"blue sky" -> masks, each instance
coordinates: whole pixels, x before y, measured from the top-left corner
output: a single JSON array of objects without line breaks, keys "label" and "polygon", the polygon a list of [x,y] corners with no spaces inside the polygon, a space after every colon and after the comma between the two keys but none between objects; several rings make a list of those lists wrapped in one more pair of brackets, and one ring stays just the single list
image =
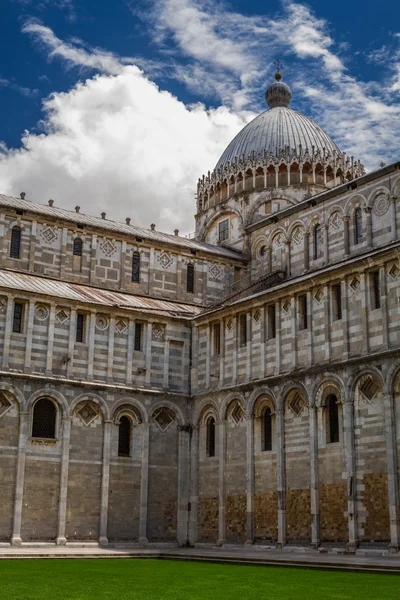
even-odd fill
[{"label": "blue sky", "polygon": [[88,0],[3,0],[0,5],[0,18],[3,25],[0,41],[0,105],[3,117],[0,124],[0,192],[18,195],[23,189],[32,200],[44,203],[52,196],[58,205],[71,208],[80,203],[82,212],[98,214],[104,209],[109,217],[120,221],[126,216],[145,226],[158,219],[160,230],[192,230],[196,178],[213,167],[228,142],[247,121],[265,108],[263,94],[274,73],[273,60],[282,60],[284,79],[293,89],[292,107],[308,115],[325,128],[342,149],[362,160],[368,169],[399,158],[400,114],[400,3],[386,0],[378,4],[372,0],[292,2],[180,0],[118,0],[111,2]]}]

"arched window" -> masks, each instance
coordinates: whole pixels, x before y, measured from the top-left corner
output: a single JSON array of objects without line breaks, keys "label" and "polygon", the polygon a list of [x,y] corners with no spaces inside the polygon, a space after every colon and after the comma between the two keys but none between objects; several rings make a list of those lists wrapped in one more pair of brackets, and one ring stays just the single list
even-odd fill
[{"label": "arched window", "polygon": [[322,231],[321,227],[318,223],[314,228],[313,233],[313,256],[314,260],[316,260],[321,257],[322,251]]},{"label": "arched window", "polygon": [[326,404],[327,404],[328,430],[328,443],[334,443],[339,442],[339,409],[337,397],[333,394],[328,396]]},{"label": "arched window", "polygon": [[136,283],[140,283],[140,256],[139,252],[134,252],[132,256],[132,282]]},{"label": "arched window", "polygon": [[118,456],[126,457],[130,457],[131,437],[131,420],[126,416],[121,416],[119,423],[118,453]]},{"label": "arched window", "polygon": [[76,238],[74,239],[73,248],[73,255],[81,257],[82,255],[83,243],[81,238]]},{"label": "arched window", "polygon": [[55,439],[56,421],[56,406],[51,400],[43,398],[38,400],[34,405],[32,427],[32,437],[36,438]]},{"label": "arched window", "polygon": [[188,264],[187,269],[187,292],[190,293],[194,293],[194,267],[192,264]]},{"label": "arched window", "polygon": [[21,228],[15,225],[12,229],[11,236],[10,257],[19,259],[20,258],[21,236]]},{"label": "arched window", "polygon": [[215,455],[215,421],[214,417],[210,417],[207,422],[207,437],[206,444],[207,456],[210,457],[214,457]]},{"label": "arched window", "polygon": [[356,245],[362,242],[362,211],[360,207],[357,207],[354,213],[354,241],[355,245]]},{"label": "arched window", "polygon": [[272,413],[271,408],[267,407],[264,412],[263,417],[263,421],[262,442],[263,451],[272,451]]}]

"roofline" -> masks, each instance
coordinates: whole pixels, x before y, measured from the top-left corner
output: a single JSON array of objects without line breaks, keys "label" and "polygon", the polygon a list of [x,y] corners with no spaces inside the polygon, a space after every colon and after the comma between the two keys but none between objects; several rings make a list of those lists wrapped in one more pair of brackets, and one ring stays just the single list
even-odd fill
[{"label": "roofline", "polygon": [[274,292],[282,290],[291,286],[296,285],[309,281],[326,273],[331,273],[347,267],[348,265],[352,265],[366,261],[370,258],[380,254],[384,254],[393,249],[400,248],[400,239],[383,247],[374,249],[351,258],[344,259],[337,263],[327,266],[321,268],[293,278],[290,278],[278,285],[245,297],[228,304],[223,304],[218,307],[207,309],[191,318],[197,321],[202,318],[207,318],[211,315],[226,310],[231,310],[238,306],[247,302],[252,302],[256,299],[260,299],[264,296],[273,294]]},{"label": "roofline", "polygon": [[400,170],[400,161],[397,161],[380,169],[371,172],[359,178],[327,190],[303,200],[298,203],[273,214],[245,227],[246,232],[250,233],[266,225],[275,223],[281,219],[292,215],[305,208],[315,202],[317,204],[321,203],[345,192],[356,189],[361,185],[366,184],[378,178]]}]

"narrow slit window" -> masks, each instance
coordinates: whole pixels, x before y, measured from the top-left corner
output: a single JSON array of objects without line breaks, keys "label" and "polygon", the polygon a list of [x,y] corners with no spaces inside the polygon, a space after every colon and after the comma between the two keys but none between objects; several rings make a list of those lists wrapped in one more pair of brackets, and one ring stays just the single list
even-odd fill
[{"label": "narrow slit window", "polygon": [[362,211],[360,207],[359,207],[355,210],[354,215],[354,241],[355,245],[357,245],[362,242]]},{"label": "narrow slit window", "polygon": [[377,309],[381,307],[381,298],[380,275],[378,270],[371,273],[371,279],[372,305],[373,309]]},{"label": "narrow slit window", "polygon": [[135,326],[134,348],[135,351],[141,351],[142,349],[142,324],[140,323],[136,323]]},{"label": "narrow slit window", "polygon": [[129,457],[131,450],[131,423],[130,419],[126,416],[121,416],[119,423],[118,451],[118,456],[125,457]]},{"label": "narrow slit window", "polygon": [[23,321],[24,305],[21,303],[16,302],[14,303],[13,324],[13,330],[12,328],[13,333],[22,333],[23,331]]},{"label": "narrow slit window", "polygon": [[271,408],[267,407],[264,412],[263,417],[263,435],[262,440],[263,438],[263,451],[272,451],[272,413]]},{"label": "narrow slit window", "polygon": [[139,252],[134,252],[132,256],[132,282],[136,283],[140,283],[140,256]]},{"label": "narrow slit window", "polygon": [[308,328],[307,302],[307,296],[308,295],[304,294],[298,297],[299,324],[299,328],[300,330],[304,330]]},{"label": "narrow slit window", "polygon": [[333,320],[341,320],[342,318],[342,305],[341,286],[340,284],[336,284],[332,286],[333,316]]},{"label": "narrow slit window", "polygon": [[247,343],[247,316],[246,314],[242,314],[239,318],[239,340],[240,346],[245,346]]},{"label": "narrow slit window", "polygon": [[327,397],[328,424],[329,429],[328,434],[328,443],[334,443],[339,442],[339,409],[337,397],[332,394]]},{"label": "narrow slit window", "polygon": [[85,315],[81,313],[77,313],[76,328],[76,342],[83,343],[85,340]]},{"label": "narrow slit window", "polygon": [[267,336],[268,334],[268,339],[275,339],[276,337],[276,309],[275,304],[268,306],[267,312],[268,318],[268,329]]},{"label": "narrow slit window", "polygon": [[313,256],[314,260],[316,260],[321,257],[322,253],[322,230],[320,225],[319,224],[314,227],[313,236],[313,245],[314,247],[313,252]]},{"label": "narrow slit window", "polygon": [[20,259],[21,243],[21,228],[15,225],[12,229],[11,235],[10,256],[12,258]]},{"label": "narrow slit window", "polygon": [[81,257],[82,255],[83,247],[83,243],[81,238],[76,238],[74,239],[73,248],[73,255],[76,256]]},{"label": "narrow slit window", "polygon": [[210,417],[207,422],[207,437],[206,444],[207,456],[210,457],[214,457],[215,455],[215,419],[212,417]]},{"label": "narrow slit window", "polygon": [[213,326],[213,330],[214,350],[214,354],[216,355],[220,355],[221,351],[221,330],[220,323],[215,323]]},{"label": "narrow slit window", "polygon": [[187,292],[190,293],[194,293],[194,266],[190,263],[187,267]]},{"label": "narrow slit window", "polygon": [[52,401],[43,397],[35,403],[33,411],[32,430],[32,438],[55,439],[56,423],[56,407]]},{"label": "narrow slit window", "polygon": [[219,223],[219,242],[229,239],[229,219],[225,219]]}]

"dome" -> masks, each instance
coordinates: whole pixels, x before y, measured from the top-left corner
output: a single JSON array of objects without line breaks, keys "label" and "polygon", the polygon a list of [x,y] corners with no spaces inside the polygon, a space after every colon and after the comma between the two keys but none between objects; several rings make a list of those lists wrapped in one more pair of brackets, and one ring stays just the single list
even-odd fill
[{"label": "dome", "polygon": [[220,168],[237,158],[242,159],[244,154],[245,160],[254,153],[255,156],[263,155],[265,151],[279,157],[282,150],[295,149],[298,153],[300,144],[303,152],[308,149],[310,153],[320,151],[322,155],[327,154],[340,153],[340,149],[323,129],[306,116],[288,107],[292,94],[288,85],[278,80],[269,86],[266,92],[266,99],[271,109],[265,111],[244,127],[228,146],[217,163],[216,168]]}]

